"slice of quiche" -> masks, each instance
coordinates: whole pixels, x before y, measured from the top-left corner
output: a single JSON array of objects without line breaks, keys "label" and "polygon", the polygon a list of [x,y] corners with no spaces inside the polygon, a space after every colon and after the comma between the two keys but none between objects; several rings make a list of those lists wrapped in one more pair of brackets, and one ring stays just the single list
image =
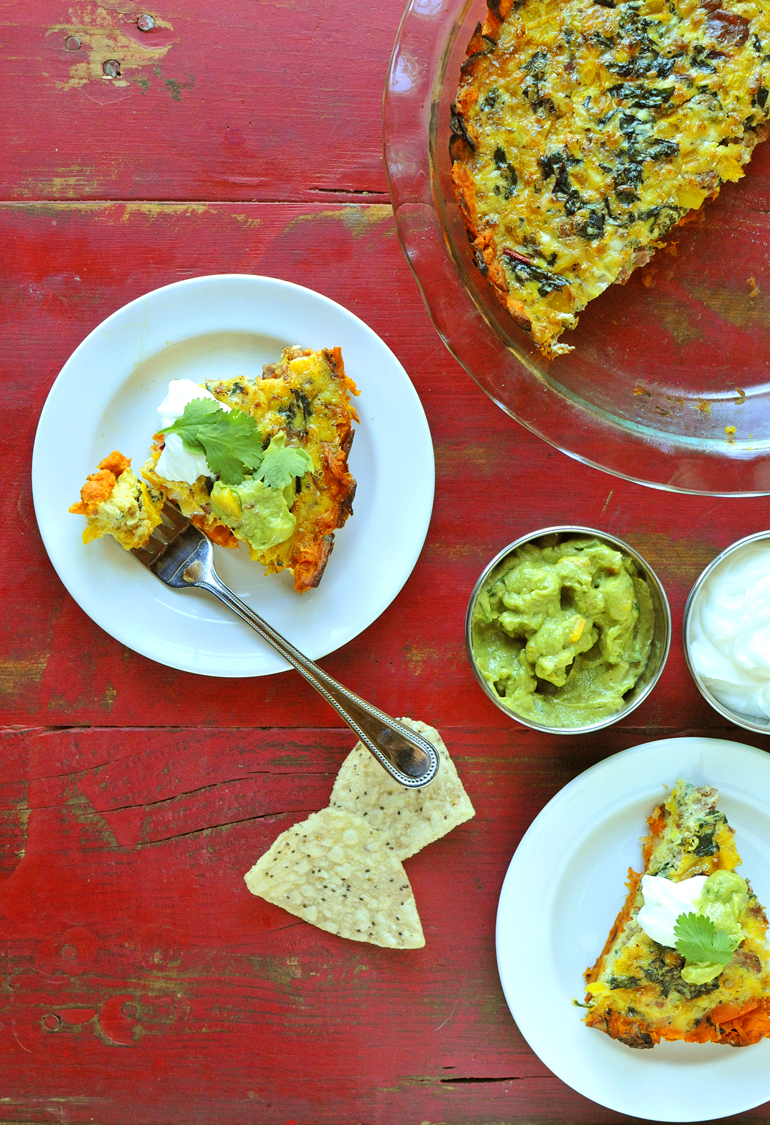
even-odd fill
[{"label": "slice of quiche", "polygon": [[145,546],[153,530],[161,521],[160,512],[164,498],[155,488],[138,479],[130,468],[130,459],[115,450],[99,463],[96,471],[89,475],[81,490],[81,499],[69,508],[70,513],[86,516],[87,525],[83,532],[83,543],[88,543],[105,535],[112,535],[126,550]]},{"label": "slice of quiche", "polygon": [[233,549],[244,541],[251,555],[269,574],[286,568],[293,573],[295,589],[302,592],[319,585],[333,545],[333,532],[344,524],[351,513],[356,484],[348,468],[348,456],[354,435],[351,423],[359,419],[349,397],[359,393],[353,381],[346,376],[340,348],[313,351],[296,346],[284,350],[278,363],[265,366],[260,378],[211,380],[201,386],[235,417],[246,415],[255,421],[264,460],[255,472],[230,481],[218,473],[202,471],[193,484],[163,476],[161,460],[167,437],[157,433],[150,459],[143,467],[143,475],[217,544]]},{"label": "slice of quiche", "polygon": [[[650,1048],[662,1040],[723,1043],[743,1047],[770,1035],[770,975],[765,940],[768,918],[749,885],[734,873],[741,862],[735,844],[733,831],[717,807],[718,791],[710,787],[697,788],[681,779],[668,797],[648,818],[649,834],[643,841],[644,874],[629,870],[628,897],[612,928],[600,957],[586,973],[588,1011],[584,1022],[635,1048]],[[702,887],[701,898],[679,916],[674,929],[675,944],[662,944],[641,928],[640,913],[647,906],[642,888],[644,876],[656,877],[649,884],[651,896],[656,878],[664,887],[696,879],[697,883],[675,888],[679,896],[687,894],[689,887]],[[642,912],[641,919],[648,929],[655,929]],[[709,906],[708,888],[716,888]]]},{"label": "slice of quiche", "polygon": [[558,336],[577,325],[577,314],[614,282],[622,283],[661,246],[661,238],[728,181],[739,180],[757,142],[765,139],[770,105],[770,4],[735,0],[488,0],[488,14],[471,39],[451,119],[454,188],[477,264],[510,314],[548,358],[573,349]]},{"label": "slice of quiche", "polygon": [[155,435],[151,456],[142,469],[147,484],[132,473],[129,459],[116,451],[103,460],[81,489],[81,500],[68,510],[87,517],[84,542],[109,533],[127,549],[143,546],[160,520],[160,509],[168,498],[218,545],[235,549],[242,541],[269,574],[286,568],[293,573],[295,589],[302,592],[319,585],[333,545],[334,532],[351,516],[356,483],[347,466],[353,435],[352,423],[359,420],[349,397],[360,392],[346,375],[340,348],[313,351],[296,346],[285,349],[277,363],[264,366],[261,377],[210,381],[199,386],[186,379],[173,380],[159,412],[165,416],[163,431]]}]

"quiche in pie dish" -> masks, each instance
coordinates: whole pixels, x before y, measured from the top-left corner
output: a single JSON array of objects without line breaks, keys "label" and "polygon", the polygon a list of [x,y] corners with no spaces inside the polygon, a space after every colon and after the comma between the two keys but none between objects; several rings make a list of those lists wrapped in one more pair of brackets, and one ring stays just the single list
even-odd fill
[{"label": "quiche in pie dish", "polygon": [[[313,351],[296,346],[285,349],[277,363],[265,366],[260,377],[210,380],[199,387],[187,380],[172,380],[168,397],[158,410],[164,417],[164,429],[155,435],[151,454],[142,471],[151,495],[172,502],[219,546],[236,549],[242,541],[268,574],[286,569],[293,573],[295,589],[301,592],[319,585],[333,545],[333,536],[351,514],[356,485],[347,465],[353,437],[352,423],[359,420],[349,397],[359,391],[346,375],[340,348]],[[111,533],[127,547],[140,545],[118,484],[110,494],[111,521],[99,534]],[[70,510],[89,515],[86,495]]]},{"label": "quiche in pie dish", "polygon": [[765,138],[770,107],[770,2],[755,0],[488,0],[488,14],[471,39],[451,119],[454,187],[478,268],[486,275],[497,297],[548,358],[573,350],[558,337],[577,325],[577,314],[612,283],[623,282],[661,246],[661,239],[726,182],[739,180],[757,142]]},{"label": "quiche in pie dish", "polygon": [[[717,905],[703,913],[717,919],[717,929],[729,912],[723,903],[732,903],[731,938],[722,935],[721,952],[711,953],[720,963],[692,966],[686,944],[663,945],[641,927],[652,928],[641,913],[645,903],[643,875],[629,870],[628,897],[613,926],[601,955],[586,974],[588,1011],[584,1022],[633,1048],[650,1048],[662,1040],[710,1041],[738,1046],[751,1045],[770,1035],[770,973],[767,966],[769,952],[765,942],[768,920],[750,885],[734,873],[741,862],[734,841],[734,833],[717,805],[718,791],[708,786],[698,788],[680,779],[666,801],[656,808],[648,819],[649,834],[643,842],[644,875],[679,884],[677,890],[686,892],[685,882],[700,876],[699,884],[717,886]],[[689,914],[690,920],[707,921]]]}]

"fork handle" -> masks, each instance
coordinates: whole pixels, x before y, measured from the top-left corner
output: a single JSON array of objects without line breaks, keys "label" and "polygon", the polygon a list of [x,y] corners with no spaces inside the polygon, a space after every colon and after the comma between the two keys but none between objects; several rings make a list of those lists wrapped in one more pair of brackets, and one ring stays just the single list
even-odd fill
[{"label": "fork handle", "polygon": [[345,687],[297,649],[271,626],[255,613],[216,575],[210,572],[205,578],[202,574],[189,584],[206,590],[219,599],[283,656],[327,701],[391,776],[405,787],[416,788],[426,785],[436,776],[440,761],[435,747],[421,735],[395,720]]}]

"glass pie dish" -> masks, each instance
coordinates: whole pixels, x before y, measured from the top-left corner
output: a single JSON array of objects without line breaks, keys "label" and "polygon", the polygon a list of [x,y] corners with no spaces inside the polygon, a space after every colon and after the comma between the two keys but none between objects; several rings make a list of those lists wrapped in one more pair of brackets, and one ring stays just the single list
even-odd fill
[{"label": "glass pie dish", "polygon": [[384,106],[385,156],[398,235],[434,324],[449,350],[494,402],[530,430],[574,458],[623,477],[665,489],[719,495],[758,495],[770,492],[770,143],[759,144],[742,182],[725,186],[717,199],[704,205],[692,221],[674,229],[648,266],[635,271],[626,285],[613,285],[581,312],[579,328],[561,337],[575,351],[547,361],[499,303],[475,264],[451,183],[449,117],[468,40],[487,9],[483,0],[410,0],[398,32],[386,82]]}]

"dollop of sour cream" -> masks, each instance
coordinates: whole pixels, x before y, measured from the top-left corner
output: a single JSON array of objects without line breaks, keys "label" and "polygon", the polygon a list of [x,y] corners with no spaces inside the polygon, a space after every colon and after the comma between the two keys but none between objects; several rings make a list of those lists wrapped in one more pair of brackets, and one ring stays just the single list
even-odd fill
[{"label": "dollop of sour cream", "polygon": [[703,876],[696,876],[677,882],[658,876],[643,875],[641,883],[644,904],[637,916],[637,921],[646,934],[655,941],[664,946],[675,948],[676,940],[674,929],[677,918],[683,913],[695,912],[707,877]]},{"label": "dollop of sour cream", "polygon": [[[192,486],[200,475],[212,475],[204,455],[185,448],[179,434],[167,434],[165,438],[165,445],[156,466],[156,473],[167,480],[187,483]],[[211,392],[188,379],[176,379],[169,382],[167,395],[157,409],[161,419],[161,429],[166,428],[183,415],[185,407],[191,401],[204,398],[215,399]],[[220,402],[223,410],[230,411],[229,407]]]},{"label": "dollop of sour cream", "polygon": [[750,543],[729,555],[707,577],[696,595],[691,609],[688,629],[689,653],[692,666],[715,697],[732,709],[747,716],[770,717],[770,538]]}]

